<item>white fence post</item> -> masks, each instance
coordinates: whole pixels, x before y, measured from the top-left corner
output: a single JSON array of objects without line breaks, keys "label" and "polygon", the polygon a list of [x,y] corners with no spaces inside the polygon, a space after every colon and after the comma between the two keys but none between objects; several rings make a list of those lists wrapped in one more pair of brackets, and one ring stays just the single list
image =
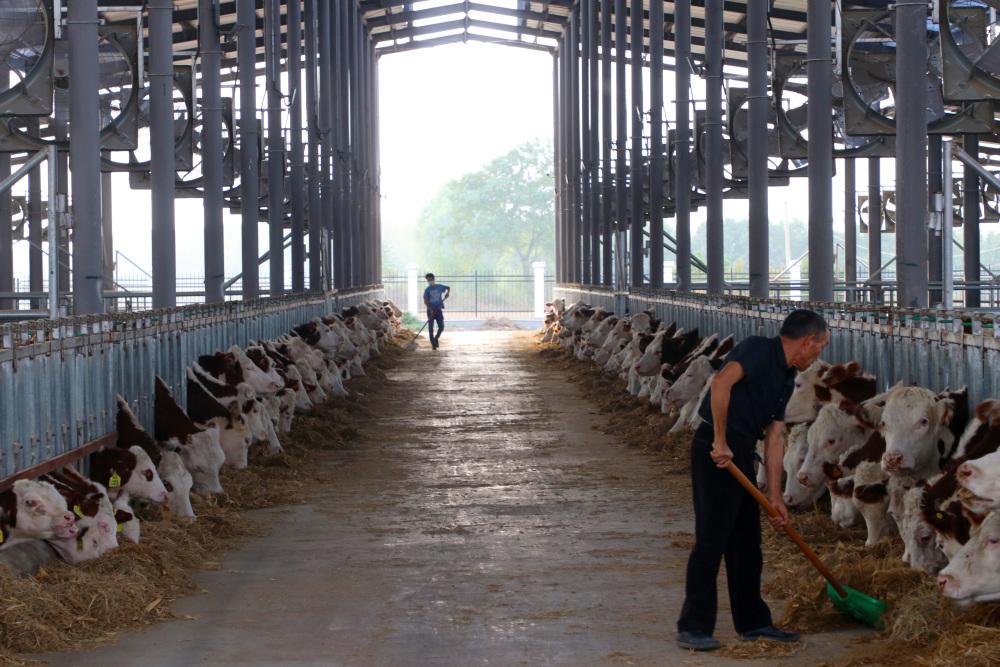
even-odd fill
[{"label": "white fence post", "polygon": [[410,263],[407,267],[407,309],[414,317],[420,317],[420,313],[418,307],[418,297],[417,278],[418,266]]},{"label": "white fence post", "polygon": [[544,261],[539,261],[532,264],[534,271],[534,315],[539,318],[544,317],[545,297],[545,273],[546,265]]}]

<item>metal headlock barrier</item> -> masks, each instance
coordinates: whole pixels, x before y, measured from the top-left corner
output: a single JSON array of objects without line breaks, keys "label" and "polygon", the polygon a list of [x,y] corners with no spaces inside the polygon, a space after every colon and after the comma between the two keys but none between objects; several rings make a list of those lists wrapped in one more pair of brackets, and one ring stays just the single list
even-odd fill
[{"label": "metal headlock barrier", "polygon": [[186,405],[185,367],[200,355],[262,339],[272,339],[311,319],[383,294],[381,284],[347,291],[207,305],[193,305],[169,309],[28,321],[0,326],[0,491],[18,478],[41,475],[114,442],[115,394],[120,394],[128,400],[144,426],[152,431],[154,376],[160,376],[167,382],[180,405]]},{"label": "metal headlock barrier", "polygon": [[995,314],[975,311],[901,309],[860,304],[795,302],[667,291],[639,291],[624,293],[581,286],[560,285],[555,290],[556,296],[566,298],[568,303],[579,300],[623,314],[650,309],[661,319],[689,329],[697,327],[702,334],[734,335],[737,341],[751,335],[775,336],[786,314],[797,308],[809,308],[823,315],[830,328],[832,338],[822,358],[832,362],[858,361],[864,370],[876,374],[880,390],[885,390],[900,380],[937,390],[968,386],[970,406],[991,397],[1000,397],[1000,337],[995,336]]}]

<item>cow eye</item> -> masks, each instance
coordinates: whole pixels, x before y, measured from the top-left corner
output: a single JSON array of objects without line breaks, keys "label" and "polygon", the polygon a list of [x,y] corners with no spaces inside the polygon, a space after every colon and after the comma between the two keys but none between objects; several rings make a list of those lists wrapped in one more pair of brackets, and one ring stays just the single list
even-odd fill
[{"label": "cow eye", "polygon": [[831,445],[835,443],[835,439],[833,438],[831,438],[827,440],[827,443]]},{"label": "cow eye", "polygon": [[995,545],[1000,544],[1000,537],[991,537],[989,538],[988,539],[988,543],[992,545]]},{"label": "cow eye", "polygon": [[922,426],[926,426],[930,423],[929,422],[928,418],[925,417],[920,420],[919,425]]},{"label": "cow eye", "polygon": [[148,469],[146,469],[143,474],[145,478],[148,482],[152,482],[153,478],[153,474],[152,470]]},{"label": "cow eye", "polygon": [[880,421],[878,424],[878,428],[880,429],[884,429],[885,427],[885,423],[884,421]]}]

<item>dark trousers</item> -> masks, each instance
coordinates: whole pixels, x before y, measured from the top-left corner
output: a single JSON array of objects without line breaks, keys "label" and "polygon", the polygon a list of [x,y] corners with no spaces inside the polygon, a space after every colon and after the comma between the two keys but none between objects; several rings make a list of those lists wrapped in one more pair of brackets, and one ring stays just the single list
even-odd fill
[{"label": "dark trousers", "polygon": [[[443,310],[429,308],[428,310],[429,334],[430,340],[436,342],[445,328]],[[437,323],[438,329],[437,337],[435,335],[435,323]]]},{"label": "dark trousers", "polygon": [[[686,596],[677,629],[699,635],[713,635],[717,614],[717,579],[721,561],[725,559],[729,594],[735,630],[740,634],[773,624],[770,611],[761,597],[760,590],[763,561],[761,547],[760,513],[757,503],[726,470],[718,468],[710,458],[713,436],[711,427],[704,423],[696,433],[692,444],[691,467],[695,521],[695,544],[687,565]],[[736,466],[752,480],[755,476],[753,465],[755,443],[749,440],[736,442],[727,438]]]}]

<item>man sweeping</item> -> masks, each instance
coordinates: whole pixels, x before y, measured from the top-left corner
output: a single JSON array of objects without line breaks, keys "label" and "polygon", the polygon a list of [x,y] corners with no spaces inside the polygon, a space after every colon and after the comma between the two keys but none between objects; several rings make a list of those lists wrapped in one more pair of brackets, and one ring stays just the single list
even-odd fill
[{"label": "man sweeping", "polygon": [[764,438],[767,486],[771,502],[779,515],[770,520],[778,530],[788,523],[788,512],[782,500],[782,462],[785,448],[784,411],[794,386],[795,371],[807,369],[819,356],[830,338],[824,318],[809,310],[795,310],[786,317],[777,338],[749,337],[736,346],[712,381],[709,392],[698,410],[702,421],[692,441],[691,466],[695,518],[695,544],[687,565],[686,597],[678,623],[677,643],[683,648],[701,651],[715,650],[722,645],[713,636],[717,613],[717,579],[721,560],[725,560],[729,596],[735,629],[742,641],[761,639],[795,643],[800,636],[774,627],[769,609],[761,596],[762,554],[759,509],[754,499],[725,468],[730,461],[752,480],[755,475],[753,466],[756,441]]},{"label": "man sweeping", "polygon": [[[434,350],[438,350],[440,336],[444,329],[444,302],[450,295],[450,289],[447,285],[437,284],[433,273],[428,273],[424,276],[428,284],[424,291],[423,298],[426,307],[429,326],[429,337]],[[435,337],[435,322],[439,327]]]}]

